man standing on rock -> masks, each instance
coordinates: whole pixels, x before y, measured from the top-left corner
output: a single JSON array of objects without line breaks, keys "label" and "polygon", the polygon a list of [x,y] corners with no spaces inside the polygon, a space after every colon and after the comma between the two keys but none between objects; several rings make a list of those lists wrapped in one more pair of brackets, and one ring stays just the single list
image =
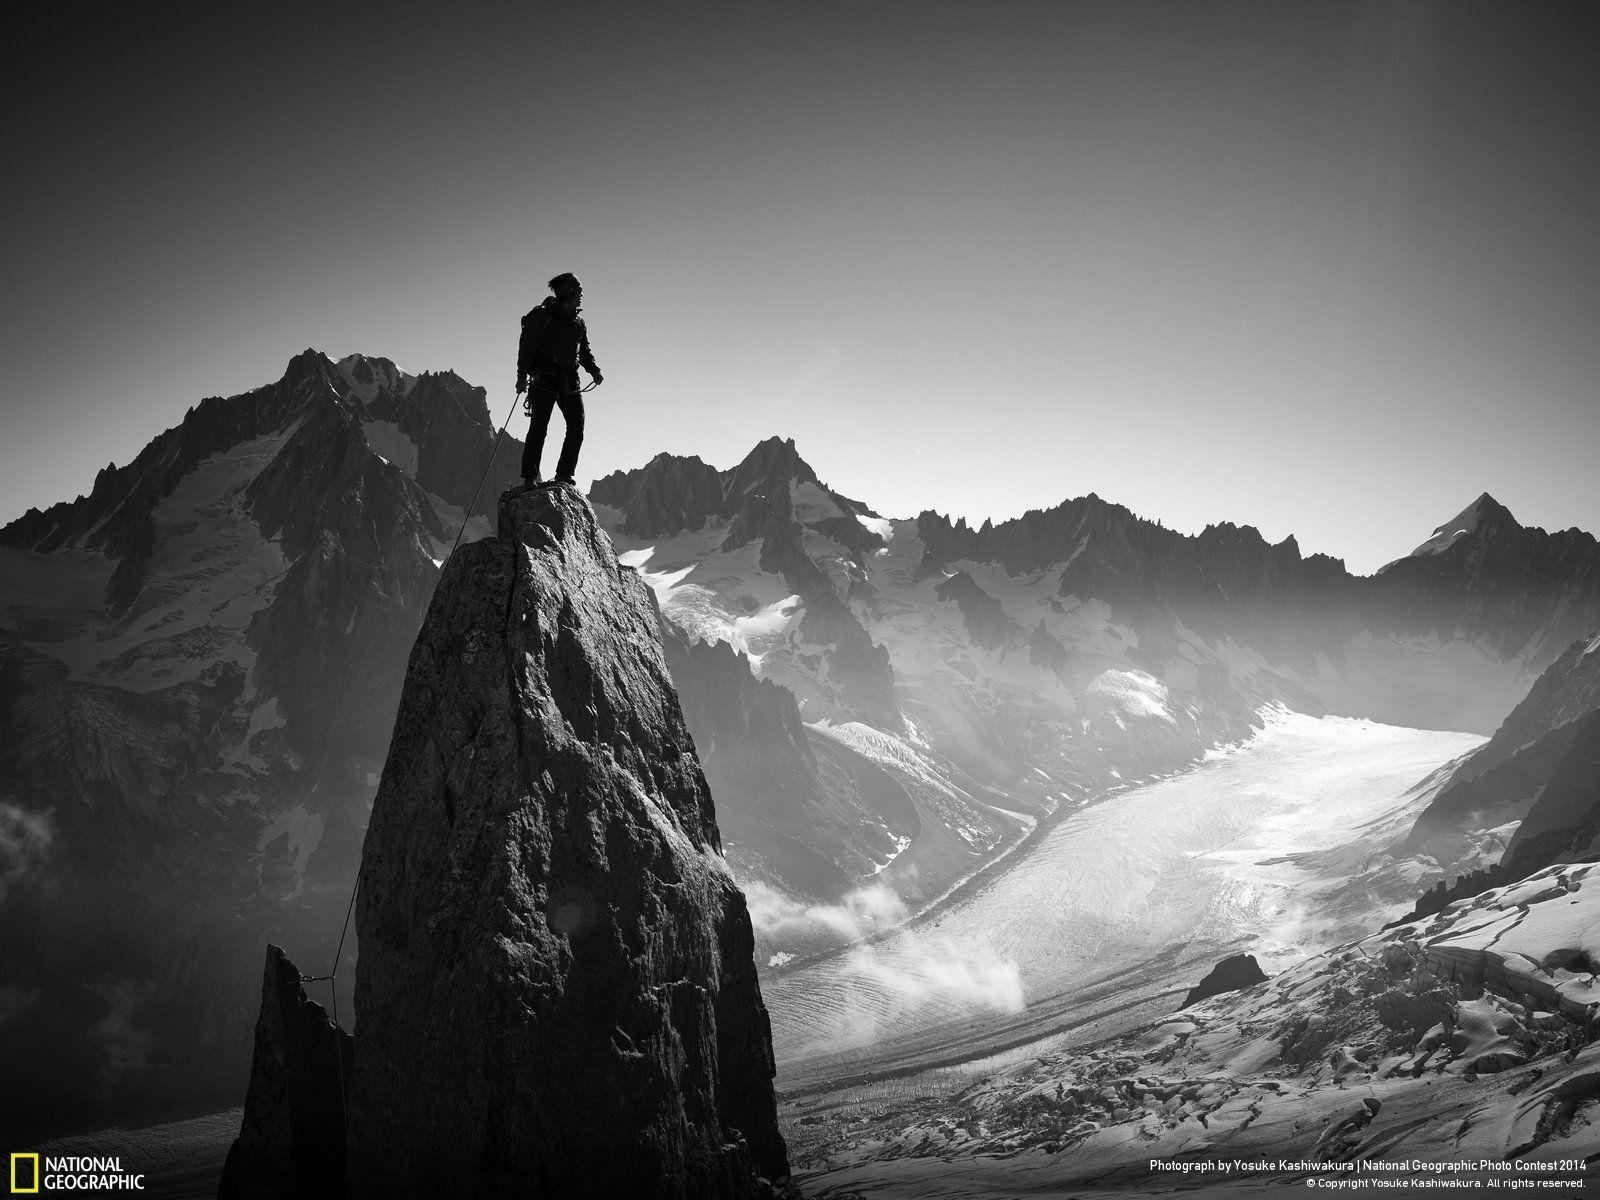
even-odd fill
[{"label": "man standing on rock", "polygon": [[565,434],[553,481],[558,484],[573,484],[577,460],[584,434],[584,409],[577,371],[580,363],[598,386],[604,380],[593,358],[584,321],[577,315],[581,306],[582,286],[572,273],[562,273],[547,283],[553,294],[522,318],[517,367],[517,394],[528,393],[524,404],[531,420],[522,463],[523,489],[540,484],[540,462],[552,410],[559,406],[565,422]]}]

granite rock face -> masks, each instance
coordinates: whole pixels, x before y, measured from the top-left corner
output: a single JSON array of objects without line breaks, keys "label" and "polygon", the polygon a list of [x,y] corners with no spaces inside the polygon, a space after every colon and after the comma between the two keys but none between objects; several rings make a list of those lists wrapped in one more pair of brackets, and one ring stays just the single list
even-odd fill
[{"label": "granite rock face", "polygon": [[350,1134],[349,1189],[352,1196],[473,1195],[760,1197],[788,1188],[787,1150],[776,1124],[770,1030],[754,967],[749,912],[723,860],[712,800],[662,657],[655,607],[644,583],[618,562],[589,505],[573,491],[555,488],[502,499],[499,536],[460,548],[449,561],[411,656],[395,731],[364,845],[356,920],[360,941],[356,996],[358,1026]]},{"label": "granite rock face", "polygon": [[268,945],[260,1014],[256,1029],[252,1073],[240,1134],[228,1152],[218,1200],[334,1200],[344,1194],[345,1128],[345,1091],[351,1068],[351,1037],[331,1022],[321,1006],[307,998],[298,968],[277,945]]}]

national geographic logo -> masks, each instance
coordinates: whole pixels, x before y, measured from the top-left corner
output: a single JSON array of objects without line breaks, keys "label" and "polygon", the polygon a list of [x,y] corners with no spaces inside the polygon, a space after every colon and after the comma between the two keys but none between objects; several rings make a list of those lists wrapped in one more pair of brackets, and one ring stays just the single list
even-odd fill
[{"label": "national geographic logo", "polygon": [[10,1172],[9,1181],[10,1191],[14,1194],[31,1194],[39,1192],[40,1156],[36,1153],[13,1153],[10,1157]]},{"label": "national geographic logo", "polygon": [[120,1157],[66,1156],[41,1156],[38,1152],[14,1153],[9,1159],[9,1186],[11,1194],[18,1195],[64,1192],[142,1191],[145,1187],[145,1174],[125,1171]]}]

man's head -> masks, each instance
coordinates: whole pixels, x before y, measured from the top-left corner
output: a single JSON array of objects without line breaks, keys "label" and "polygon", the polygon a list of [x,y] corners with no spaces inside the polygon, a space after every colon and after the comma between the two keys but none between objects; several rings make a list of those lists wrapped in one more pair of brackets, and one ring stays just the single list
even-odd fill
[{"label": "man's head", "polygon": [[571,272],[557,275],[548,281],[548,286],[562,307],[574,311],[580,306],[582,295],[582,285]]}]

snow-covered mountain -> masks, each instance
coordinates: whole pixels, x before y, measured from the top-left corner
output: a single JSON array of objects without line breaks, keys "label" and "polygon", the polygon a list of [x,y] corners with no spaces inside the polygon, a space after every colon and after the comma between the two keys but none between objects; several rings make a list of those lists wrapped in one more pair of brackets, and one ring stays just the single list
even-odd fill
[{"label": "snow-covered mountain", "polygon": [[[263,937],[285,940],[321,975],[329,972],[377,778],[386,754],[407,653],[495,438],[481,391],[451,373],[404,376],[389,361],[352,356],[338,363],[310,350],[293,359],[278,382],[235,397],[204,399],[125,467],[106,467],[88,496],[27,514],[0,531],[0,834],[4,920],[0,925],[0,1060],[12,1081],[0,1117],[38,1119],[235,1090],[249,1039],[248,988]],[[502,445],[468,525],[468,538],[487,530],[484,512],[515,473],[517,446]]]},{"label": "snow-covered mountain", "polygon": [[[930,512],[896,521],[824,485],[790,442],[771,438],[730,470],[667,454],[596,482],[591,494],[624,557],[653,583],[666,617],[694,640],[726,643],[760,679],[794,694],[786,738],[754,757],[788,781],[781,804],[761,781],[717,776],[725,757],[745,753],[739,719],[690,718],[723,809],[730,858],[752,887],[758,929],[779,962],[878,928],[897,904],[918,910],[1089,796],[1186,767],[1213,746],[1249,736],[1270,706],[1426,728],[1490,733],[1575,632],[1600,628],[1600,546],[1586,533],[1525,529],[1487,495],[1449,525],[1449,533],[1371,578],[1351,576],[1336,559],[1301,555],[1292,538],[1271,546],[1252,528],[1221,524],[1188,538],[1092,495],[979,530]],[[805,763],[822,749],[850,751],[852,791],[815,780]],[[892,804],[863,801],[864,759],[877,792]],[[893,847],[892,860],[876,857],[865,874],[860,850]],[[1459,864],[1428,860],[1417,868],[1431,879]]]},{"label": "snow-covered mountain", "polygon": [[1592,534],[1573,528],[1551,533],[1520,525],[1506,508],[1485,493],[1410,555],[1384,566],[1368,584],[1381,611],[1396,628],[1412,633],[1445,635],[1477,642],[1505,658],[1522,656],[1534,676],[1579,638],[1588,639],[1598,631],[1596,598],[1600,593],[1600,548]]},{"label": "snow-covered mountain", "polygon": [[1462,539],[1481,535],[1486,529],[1499,526],[1509,531],[1519,528],[1509,512],[1485,491],[1463,511],[1435,529],[1431,537],[1414,549],[1406,558],[1425,557],[1444,553]]},{"label": "snow-covered mountain", "polygon": [[[825,485],[790,442],[772,437],[727,470],[671,454],[596,482],[591,495],[624,560],[650,582],[662,610],[668,662],[716,800],[727,853],[749,894],[763,960],[782,965],[876,932],[939,899],[1093,797],[1188,767],[1214,747],[1249,738],[1272,707],[1490,733],[1564,645],[1600,624],[1600,554],[1586,533],[1553,534],[1484,518],[1437,552],[1401,560],[1370,581],[1229,524],[1186,538],[1093,496],[976,530],[932,513],[893,520]],[[273,385],[199,403],[127,465],[102,470],[88,496],[28,513],[0,531],[0,936],[0,1068],[15,1081],[0,1118],[48,1119],[237,1092],[249,1062],[250,1009],[263,941],[280,943],[309,971],[329,974],[410,647],[451,543],[487,533],[489,507],[517,474],[518,443],[496,443],[483,392],[450,373],[410,375],[383,359],[304,352]],[[355,945],[348,941],[338,970],[344,1015]]]}]

